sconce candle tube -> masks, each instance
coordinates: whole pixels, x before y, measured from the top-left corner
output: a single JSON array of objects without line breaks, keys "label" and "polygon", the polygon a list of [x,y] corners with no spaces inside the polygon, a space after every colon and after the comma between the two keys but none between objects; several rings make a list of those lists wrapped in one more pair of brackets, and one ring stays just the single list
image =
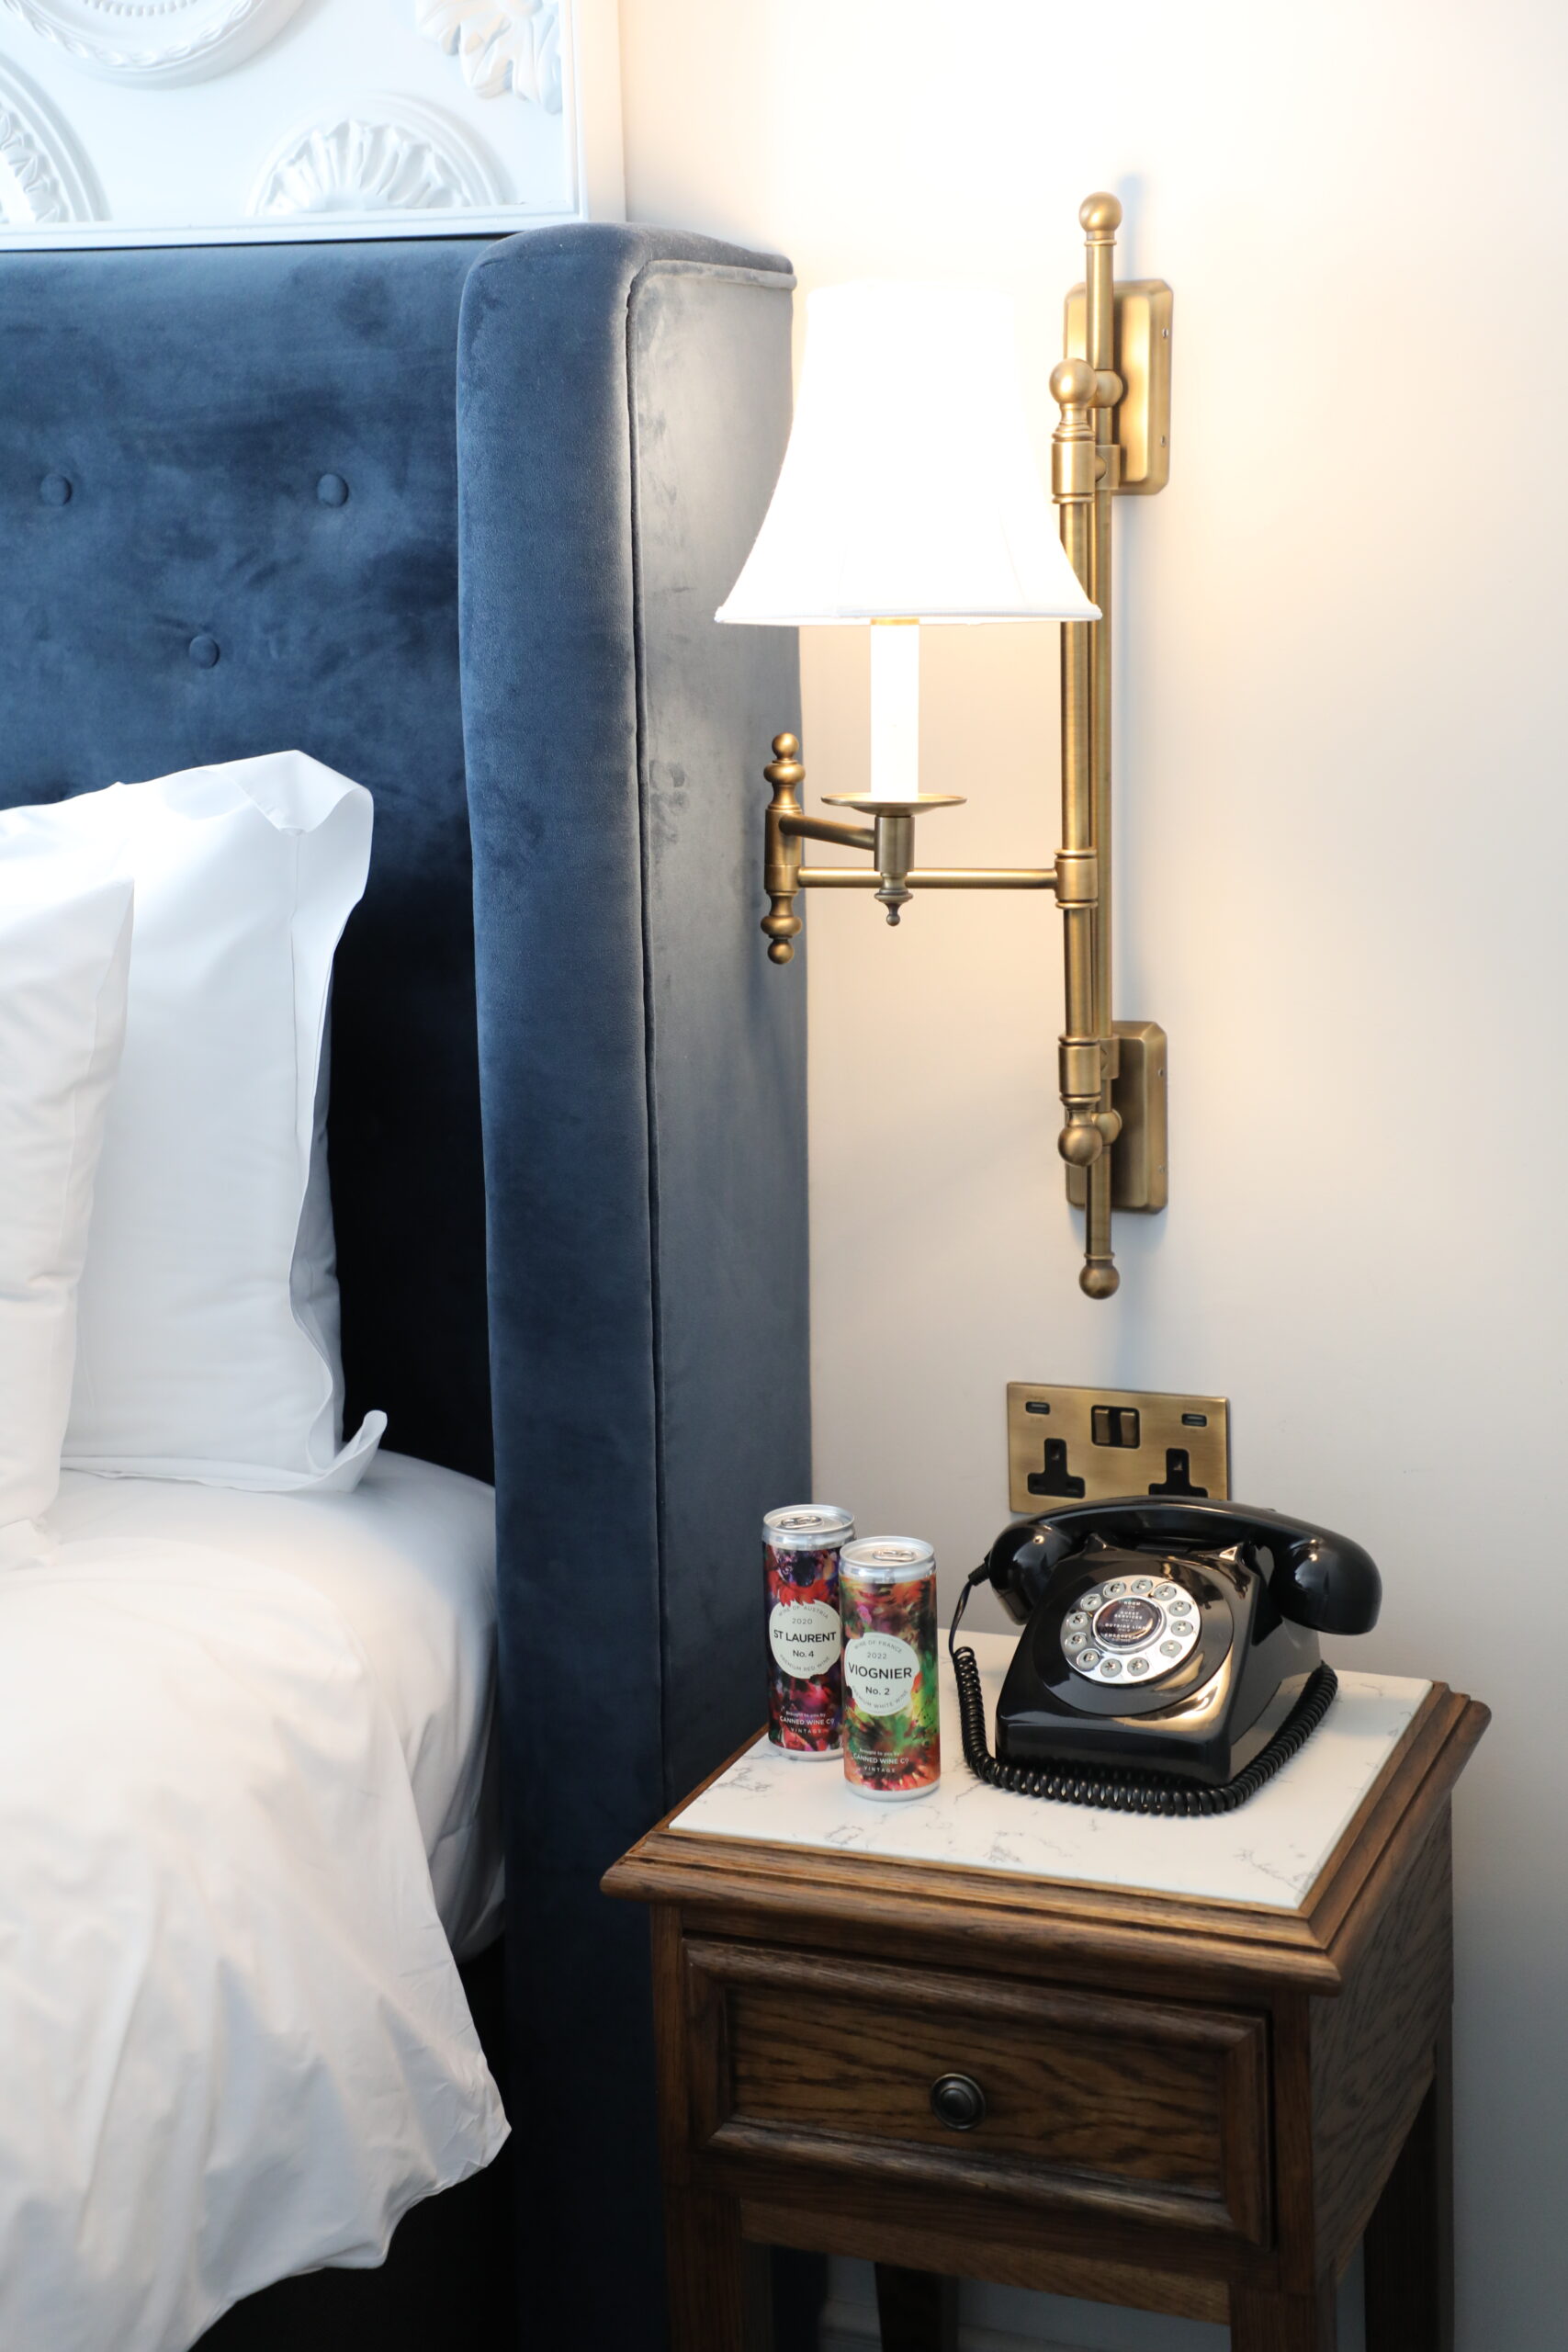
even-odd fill
[{"label": "sconce candle tube", "polygon": [[870,798],[904,802],[919,797],[919,628],[915,621],[874,620],[869,628],[871,713]]}]

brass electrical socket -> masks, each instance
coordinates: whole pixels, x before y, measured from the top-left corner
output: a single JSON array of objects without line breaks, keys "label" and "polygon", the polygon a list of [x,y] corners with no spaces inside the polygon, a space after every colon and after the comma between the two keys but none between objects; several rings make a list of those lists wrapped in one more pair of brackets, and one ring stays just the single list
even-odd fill
[{"label": "brass electrical socket", "polygon": [[1056,1502],[1168,1494],[1228,1498],[1230,1492],[1228,1400],[1223,1397],[1011,1383],[1007,1389],[1010,1507],[1018,1513],[1042,1513]]}]

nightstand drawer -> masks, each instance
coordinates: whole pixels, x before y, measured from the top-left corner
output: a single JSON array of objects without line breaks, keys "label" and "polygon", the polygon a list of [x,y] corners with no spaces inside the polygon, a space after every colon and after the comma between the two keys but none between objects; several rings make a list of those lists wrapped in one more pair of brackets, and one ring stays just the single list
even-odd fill
[{"label": "nightstand drawer", "polygon": [[688,2011],[700,2060],[692,2086],[695,2148],[780,2163],[851,2170],[861,2183],[906,2181],[1011,2197],[1037,2208],[1094,2212],[1266,2243],[1269,2224],[1267,2023],[1261,2015],[1179,2006],[999,1979],[800,1954],[757,1945],[688,1939],[683,1949]]}]

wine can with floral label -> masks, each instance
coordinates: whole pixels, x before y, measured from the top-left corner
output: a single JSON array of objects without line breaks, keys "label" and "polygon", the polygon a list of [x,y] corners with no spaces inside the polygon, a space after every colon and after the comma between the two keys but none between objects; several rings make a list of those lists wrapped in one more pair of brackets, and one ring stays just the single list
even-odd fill
[{"label": "wine can with floral label", "polygon": [[839,1756],[840,1736],[842,1635],[839,1597],[840,1549],[855,1530],[852,1514],[832,1505],[797,1505],[769,1511],[763,1522],[766,1625],[770,1700],[768,1735],[773,1748],[798,1759]]},{"label": "wine can with floral label", "polygon": [[940,1695],[937,1667],[936,1576],[932,1546],[918,1538],[877,1537],[849,1543],[841,1555],[840,1589],[844,1637],[842,1749],[846,1781],[862,1796],[889,1800],[919,1797],[936,1788],[940,1779]]}]

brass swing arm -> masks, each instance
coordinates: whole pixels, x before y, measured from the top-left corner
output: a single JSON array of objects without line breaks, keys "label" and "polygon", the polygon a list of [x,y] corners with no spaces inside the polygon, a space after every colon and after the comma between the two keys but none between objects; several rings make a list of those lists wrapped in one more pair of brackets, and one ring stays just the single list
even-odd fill
[{"label": "brass swing arm", "polygon": [[[1056,889],[1058,877],[1053,868],[910,868],[903,877],[912,892],[919,888]],[[851,868],[802,866],[798,879],[801,888],[820,887],[872,888],[885,878],[875,871]]]},{"label": "brass swing arm", "polygon": [[[878,817],[873,826],[856,826],[809,817],[802,812],[797,791],[806,777],[795,735],[782,732],[773,741],[773,759],[763,771],[773,790],[767,816],[764,886],[770,897],[770,912],[761,923],[773,962],[783,964],[793,960],[793,941],[804,926],[792,906],[797,891],[815,888],[867,888],[888,899],[888,922],[897,923],[901,900],[920,888],[984,888],[1058,889],[1057,868],[908,868],[908,852],[912,843],[913,818],[906,816]],[[807,840],[871,853],[876,863],[869,867],[805,865],[799,844]]]}]

